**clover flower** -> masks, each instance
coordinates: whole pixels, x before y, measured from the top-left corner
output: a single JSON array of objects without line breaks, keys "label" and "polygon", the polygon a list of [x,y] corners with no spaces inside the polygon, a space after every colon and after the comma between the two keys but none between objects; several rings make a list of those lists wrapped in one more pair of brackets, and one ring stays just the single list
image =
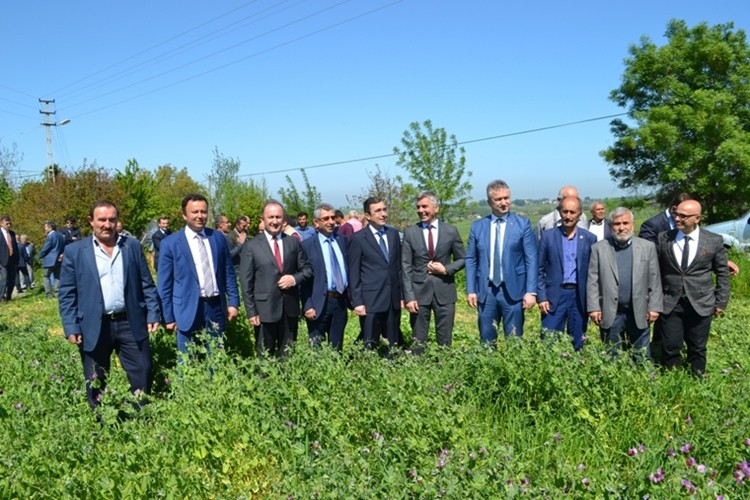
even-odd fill
[{"label": "clover flower", "polygon": [[590,482],[589,478],[585,477],[581,479],[582,484],[586,487],[588,487],[590,486]]},{"label": "clover flower", "polygon": [[697,462],[696,461],[693,457],[689,457],[686,461],[685,466],[686,464],[686,467],[690,468],[696,465]]},{"label": "clover flower", "polygon": [[686,479],[682,479],[680,482],[682,488],[686,489],[691,494],[692,494],[696,493],[697,489],[696,488],[690,481]]},{"label": "clover flower", "polygon": [[562,439],[562,435],[559,433],[555,433],[553,436],[554,441],[557,443],[559,443]]},{"label": "clover flower", "polygon": [[664,480],[665,476],[664,470],[660,468],[657,468],[656,472],[654,473],[649,474],[648,478],[652,483],[657,484]]},{"label": "clover flower", "polygon": [[689,443],[687,443],[680,447],[680,451],[684,454],[688,454],[689,453],[693,450],[693,446]]}]

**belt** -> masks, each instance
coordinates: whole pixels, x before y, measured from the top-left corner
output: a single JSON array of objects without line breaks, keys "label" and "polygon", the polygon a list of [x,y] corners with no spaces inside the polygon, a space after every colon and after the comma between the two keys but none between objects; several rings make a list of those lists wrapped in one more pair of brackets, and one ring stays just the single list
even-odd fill
[{"label": "belt", "polygon": [[566,289],[576,289],[577,287],[578,286],[574,283],[566,283],[561,285],[561,288]]},{"label": "belt", "polygon": [[221,298],[217,295],[218,296],[204,297],[200,297],[200,301],[210,302],[215,301],[220,299]]},{"label": "belt", "polygon": [[342,296],[344,295],[337,291],[329,291],[324,295],[328,298],[332,298],[337,299],[344,297]]},{"label": "belt", "polygon": [[103,319],[106,319],[114,322],[117,321],[123,321],[127,320],[127,316],[126,311],[119,311],[121,312],[117,312],[107,313],[103,315]]}]

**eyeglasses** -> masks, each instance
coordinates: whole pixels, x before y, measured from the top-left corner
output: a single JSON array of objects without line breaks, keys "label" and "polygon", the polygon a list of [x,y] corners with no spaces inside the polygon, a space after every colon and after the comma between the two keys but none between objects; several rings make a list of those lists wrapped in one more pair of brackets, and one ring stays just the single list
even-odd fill
[{"label": "eyeglasses", "polygon": [[335,216],[331,215],[333,216],[323,216],[317,219],[317,220],[322,221],[333,221],[335,220]]},{"label": "eyeglasses", "polygon": [[701,214],[688,214],[674,213],[673,216],[676,219],[685,220],[690,218],[691,217],[698,216]]}]

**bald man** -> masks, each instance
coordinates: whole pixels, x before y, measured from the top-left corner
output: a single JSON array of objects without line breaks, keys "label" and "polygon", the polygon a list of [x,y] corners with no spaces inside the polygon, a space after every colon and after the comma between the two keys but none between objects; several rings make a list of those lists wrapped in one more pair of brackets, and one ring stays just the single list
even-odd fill
[{"label": "bald man", "polygon": [[[557,198],[557,207],[551,212],[543,216],[539,221],[535,227],[535,231],[537,242],[541,239],[542,231],[562,226],[562,218],[560,213],[561,203],[564,198],[579,198],[578,190],[573,186],[565,186],[560,189]],[[586,229],[588,228],[588,220],[585,214],[582,213],[576,226]]]},{"label": "bald man", "polygon": [[705,372],[707,343],[713,316],[720,314],[726,309],[729,298],[729,270],[722,237],[699,227],[702,211],[700,203],[695,200],[686,200],[679,204],[673,214],[675,225],[674,229],[660,233],[657,240],[657,250],[661,272],[664,301],[662,315],[659,319],[662,336],[662,347],[661,362],[664,367],[671,368],[681,364],[681,350],[683,343],[687,345],[687,362],[695,375],[701,376]]}]

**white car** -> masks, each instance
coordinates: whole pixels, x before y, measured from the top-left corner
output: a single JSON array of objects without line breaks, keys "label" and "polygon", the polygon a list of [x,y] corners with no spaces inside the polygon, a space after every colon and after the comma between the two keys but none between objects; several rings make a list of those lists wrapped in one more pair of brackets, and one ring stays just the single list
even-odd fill
[{"label": "white car", "polygon": [[731,221],[716,223],[703,227],[707,230],[720,235],[724,238],[724,243],[726,247],[733,247],[739,250],[750,250],[750,211],[739,218]]}]

